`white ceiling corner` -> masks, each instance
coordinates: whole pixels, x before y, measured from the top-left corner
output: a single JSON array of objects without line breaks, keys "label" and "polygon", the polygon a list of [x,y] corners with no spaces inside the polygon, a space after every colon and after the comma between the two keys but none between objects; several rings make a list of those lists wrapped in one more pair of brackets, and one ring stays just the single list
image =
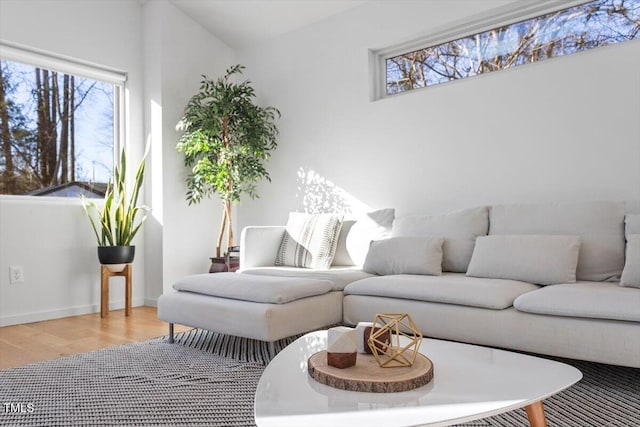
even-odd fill
[{"label": "white ceiling corner", "polygon": [[244,48],[301,28],[365,3],[368,0],[169,0],[180,10],[229,46],[233,48]]}]

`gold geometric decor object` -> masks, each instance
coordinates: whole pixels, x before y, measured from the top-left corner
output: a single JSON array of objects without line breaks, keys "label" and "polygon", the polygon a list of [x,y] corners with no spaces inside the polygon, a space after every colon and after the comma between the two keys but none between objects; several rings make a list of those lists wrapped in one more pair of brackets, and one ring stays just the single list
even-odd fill
[{"label": "gold geometric decor object", "polygon": [[[375,331],[369,336],[368,344],[372,351],[374,356],[380,367],[411,367],[415,361],[423,337],[419,329],[411,317],[406,313],[380,313],[375,316],[373,323],[376,327]],[[409,343],[403,346],[400,343],[400,337],[405,337],[409,339]]]}]

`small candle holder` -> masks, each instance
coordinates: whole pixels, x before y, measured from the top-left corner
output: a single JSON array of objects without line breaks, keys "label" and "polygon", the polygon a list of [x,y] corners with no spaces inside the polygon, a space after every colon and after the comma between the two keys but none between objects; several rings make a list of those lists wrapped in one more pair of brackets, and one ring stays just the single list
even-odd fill
[{"label": "small candle holder", "polygon": [[357,347],[356,330],[348,327],[341,326],[328,329],[327,360],[327,365],[342,369],[347,368],[355,365],[357,358]]}]

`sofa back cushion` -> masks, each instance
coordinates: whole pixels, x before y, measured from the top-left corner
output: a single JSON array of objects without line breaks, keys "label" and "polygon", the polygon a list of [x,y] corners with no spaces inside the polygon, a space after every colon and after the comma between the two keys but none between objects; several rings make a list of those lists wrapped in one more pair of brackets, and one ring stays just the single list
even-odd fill
[{"label": "sofa back cushion", "polygon": [[620,285],[625,286],[640,288],[640,234],[630,234],[627,238],[625,265],[622,273]]},{"label": "sofa back cushion", "polygon": [[387,208],[366,213],[354,219],[344,220],[342,226],[339,236],[335,256],[333,262],[333,266],[348,266],[353,265],[362,266],[368,253],[370,243],[375,240],[381,240],[390,237],[393,221],[395,217],[395,209],[391,208]]},{"label": "sofa back cushion", "polygon": [[630,235],[640,234],[640,214],[627,214],[625,218],[625,235],[628,239]]},{"label": "sofa back cushion", "polygon": [[580,250],[576,274],[577,280],[594,281],[616,280],[620,277],[624,263],[624,252],[625,248],[624,231],[625,205],[621,202],[596,201],[596,202],[541,204],[520,204],[491,206],[489,215],[489,235],[521,234],[576,235],[580,237]]},{"label": "sofa back cushion", "polygon": [[289,217],[284,235],[275,262],[275,266],[287,266],[326,269],[330,267],[335,255],[337,242],[342,223],[342,215],[328,214],[311,214],[292,212]]},{"label": "sofa back cushion", "polygon": [[476,238],[488,234],[488,209],[484,207],[477,207],[434,216],[420,215],[399,217],[394,220],[391,237],[416,236],[432,236],[444,238],[443,249],[443,261],[442,270],[449,272],[466,272],[474,247]]},{"label": "sofa back cushion", "polygon": [[472,258],[466,275],[476,277],[517,280],[540,285],[548,285],[564,283],[572,283],[576,281],[576,273],[580,244],[580,238],[576,236],[542,235],[491,235],[477,238]]},{"label": "sofa back cushion", "polygon": [[350,266],[355,264],[346,246],[347,237],[350,233],[351,229],[356,222],[356,220],[345,219],[342,223],[342,227],[338,236],[335,255],[332,264],[334,266]]},{"label": "sofa back cushion", "polygon": [[429,237],[425,236],[419,237],[412,236],[410,237],[398,237],[371,242],[370,248],[364,263],[363,269],[366,273],[381,275],[408,274],[425,275],[442,275],[442,251],[443,239],[439,237]]},{"label": "sofa back cushion", "polygon": [[621,278],[621,286],[640,287],[640,214],[627,214],[625,218],[625,235],[626,239],[625,264]]}]

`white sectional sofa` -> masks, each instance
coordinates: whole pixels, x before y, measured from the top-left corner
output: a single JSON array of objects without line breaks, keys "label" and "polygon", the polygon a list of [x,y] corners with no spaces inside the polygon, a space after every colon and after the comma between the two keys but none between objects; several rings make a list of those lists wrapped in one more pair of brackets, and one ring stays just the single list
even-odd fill
[{"label": "white sectional sofa", "polygon": [[[354,325],[361,321],[370,321],[380,312],[405,312],[410,314],[426,336],[558,356],[640,368],[640,284],[635,284],[640,266],[639,248],[627,246],[640,232],[640,215],[625,214],[624,204],[615,202],[586,202],[561,204],[507,205],[474,208],[443,215],[402,216],[394,219],[392,210],[380,211],[360,222],[344,221],[338,241],[334,263],[329,270],[274,266],[287,227],[247,227],[242,231],[241,273],[192,276],[176,283],[176,291],[162,296],[158,304],[158,317],[164,320],[269,341],[335,323]],[[622,286],[619,279],[624,270],[627,280],[632,286]],[[373,218],[375,227],[358,227]],[[372,241],[368,255],[362,245]],[[441,249],[440,253],[431,249],[424,242]]]}]

